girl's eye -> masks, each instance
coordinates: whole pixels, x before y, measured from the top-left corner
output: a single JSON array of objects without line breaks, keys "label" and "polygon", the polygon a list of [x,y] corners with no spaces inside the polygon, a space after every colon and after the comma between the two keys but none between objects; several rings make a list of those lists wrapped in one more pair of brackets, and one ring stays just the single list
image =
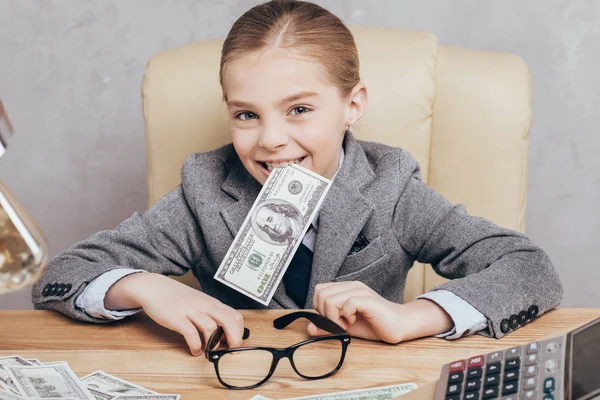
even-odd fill
[{"label": "girl's eye", "polygon": [[305,113],[309,111],[310,111],[307,107],[303,106],[297,106],[292,109],[291,113],[297,115]]},{"label": "girl's eye", "polygon": [[239,113],[234,117],[237,119],[243,120],[243,121],[257,118],[258,117],[255,113],[246,111],[244,112]]}]

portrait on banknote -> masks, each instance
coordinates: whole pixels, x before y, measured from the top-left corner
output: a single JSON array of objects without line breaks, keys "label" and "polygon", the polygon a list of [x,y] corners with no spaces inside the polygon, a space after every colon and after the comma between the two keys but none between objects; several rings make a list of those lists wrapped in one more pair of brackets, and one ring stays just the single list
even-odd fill
[{"label": "portrait on banknote", "polygon": [[257,206],[252,217],[252,228],[256,235],[267,243],[275,245],[286,245],[293,242],[299,236],[303,229],[304,225],[303,216],[296,206],[284,200],[278,199],[269,199]]}]

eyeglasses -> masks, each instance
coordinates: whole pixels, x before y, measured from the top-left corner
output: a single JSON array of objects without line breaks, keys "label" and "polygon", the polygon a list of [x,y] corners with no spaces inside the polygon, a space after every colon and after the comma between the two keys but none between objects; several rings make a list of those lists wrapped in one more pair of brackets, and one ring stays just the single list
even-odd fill
[{"label": "eyeglasses", "polygon": [[[280,317],[274,320],[273,324],[276,329],[283,329],[293,322],[300,318],[306,318],[322,330],[333,333],[330,335],[314,337],[285,348],[259,347],[244,347],[216,350],[223,336],[224,332],[222,327],[218,327],[208,340],[205,351],[206,358],[213,363],[219,382],[224,386],[231,389],[250,389],[258,387],[268,381],[282,358],[288,358],[295,372],[304,379],[314,380],[328,377],[334,375],[342,366],[347,348],[351,341],[350,334],[339,325],[319,314],[303,311],[298,311]],[[244,328],[243,340],[247,339],[250,334],[249,329]]]}]

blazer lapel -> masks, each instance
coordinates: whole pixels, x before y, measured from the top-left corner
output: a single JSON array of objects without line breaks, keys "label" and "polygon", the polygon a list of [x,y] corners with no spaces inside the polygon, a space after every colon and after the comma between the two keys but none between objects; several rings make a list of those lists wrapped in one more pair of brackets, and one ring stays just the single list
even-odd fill
[{"label": "blazer lapel", "polygon": [[346,154],[343,164],[335,178],[320,211],[310,282],[304,308],[311,308],[315,285],[319,283],[333,281],[352,245],[366,223],[375,206],[360,191],[375,178],[375,174],[371,167],[361,146],[356,142],[351,134],[347,134],[344,145]]},{"label": "blazer lapel", "polygon": [[249,174],[238,158],[235,163],[226,179],[221,185],[221,189],[233,197],[233,199],[230,203],[223,206],[219,212],[233,238],[237,234],[259,193],[262,188],[259,182]]}]

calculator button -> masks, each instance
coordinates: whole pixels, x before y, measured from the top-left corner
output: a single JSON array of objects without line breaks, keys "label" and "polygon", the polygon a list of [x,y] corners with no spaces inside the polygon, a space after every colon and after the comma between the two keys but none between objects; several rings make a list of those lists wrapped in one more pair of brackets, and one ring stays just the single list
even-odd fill
[{"label": "calculator button", "polygon": [[549,354],[550,353],[556,352],[559,349],[560,345],[558,342],[551,342],[546,346],[546,350]]},{"label": "calculator button", "polygon": [[536,353],[539,351],[539,343],[537,342],[532,342],[534,343],[530,343],[527,347],[527,354]]},{"label": "calculator button", "polygon": [[519,377],[519,370],[513,370],[509,371],[506,371],[504,374],[504,382],[513,381],[518,379]]},{"label": "calculator button", "polygon": [[512,382],[508,382],[504,383],[502,393],[503,396],[506,395],[514,394],[518,392],[518,382],[516,381],[510,381]]},{"label": "calculator button", "polygon": [[518,400],[518,399],[517,395],[510,395],[508,396],[504,396],[500,399],[503,400]]},{"label": "calculator button", "polygon": [[465,392],[468,392],[477,390],[477,391],[481,389],[481,380],[477,379],[472,379],[474,380],[468,380],[466,383],[465,388]]},{"label": "calculator button", "polygon": [[543,400],[553,400],[555,399],[553,395],[551,394],[545,394],[543,398]]},{"label": "calculator button", "polygon": [[477,368],[475,369],[471,369],[467,371],[467,379],[480,378],[482,375],[482,368]]},{"label": "calculator button", "polygon": [[448,384],[453,383],[462,382],[464,377],[464,373],[462,372],[457,372],[449,374]]},{"label": "calculator button", "polygon": [[535,390],[527,390],[529,391],[525,391],[521,396],[521,399],[524,400],[537,400],[537,391]]},{"label": "calculator button", "polygon": [[465,369],[466,364],[464,360],[460,360],[451,363],[449,368],[449,372],[451,373],[455,372],[464,371]]},{"label": "calculator button", "polygon": [[546,373],[553,373],[557,371],[558,367],[558,361],[555,359],[549,359],[551,360],[547,360],[545,364],[545,369]]},{"label": "calculator button", "polygon": [[505,364],[505,371],[509,370],[516,369],[520,368],[520,361],[522,361],[518,358],[514,359],[511,359],[506,361]]},{"label": "calculator button", "polygon": [[503,357],[503,353],[501,352],[492,352],[494,353],[489,353],[487,356],[487,362],[489,363],[498,361],[502,361]]},{"label": "calculator button", "polygon": [[475,392],[471,392],[465,393],[463,399],[468,400],[478,400],[479,398],[480,392],[478,391],[473,391]]},{"label": "calculator button", "polygon": [[494,386],[498,386],[500,382],[500,376],[497,374],[493,375],[486,375],[485,379],[484,380],[484,385],[485,387]]},{"label": "calculator button", "polygon": [[487,365],[486,370],[486,375],[488,375],[499,374],[501,369],[501,363],[499,362],[495,362],[497,363],[492,363]]},{"label": "calculator button", "polygon": [[469,359],[468,366],[469,369],[472,369],[482,367],[484,363],[484,359],[485,360],[483,355],[481,355],[479,356],[473,357]]},{"label": "calculator button", "polygon": [[535,377],[529,377],[524,380],[524,389],[536,389],[537,387],[537,378]]},{"label": "calculator button", "polygon": [[552,377],[548,377],[544,382],[544,388],[543,388],[545,393],[550,394],[554,392],[555,390],[555,379]]},{"label": "calculator button", "polygon": [[452,396],[448,396],[447,395],[446,400],[461,400],[460,395],[450,395]]},{"label": "calculator button", "polygon": [[526,365],[529,365],[538,364],[539,360],[538,354],[536,353],[532,354],[527,355],[526,360]]},{"label": "calculator button", "polygon": [[521,348],[519,347],[515,347],[505,351],[505,357],[507,360],[511,358],[516,358],[520,356],[521,352]]},{"label": "calculator button", "polygon": [[453,384],[449,384],[447,390],[447,395],[460,394],[462,390],[462,384],[460,383],[457,383]]},{"label": "calculator button", "polygon": [[538,367],[535,365],[531,366],[526,367],[524,375],[526,377],[532,377],[537,375],[538,373]]},{"label": "calculator button", "polygon": [[488,388],[485,388],[482,395],[482,399],[485,400],[490,399],[494,399],[498,397],[499,393],[498,387],[492,387]]}]

